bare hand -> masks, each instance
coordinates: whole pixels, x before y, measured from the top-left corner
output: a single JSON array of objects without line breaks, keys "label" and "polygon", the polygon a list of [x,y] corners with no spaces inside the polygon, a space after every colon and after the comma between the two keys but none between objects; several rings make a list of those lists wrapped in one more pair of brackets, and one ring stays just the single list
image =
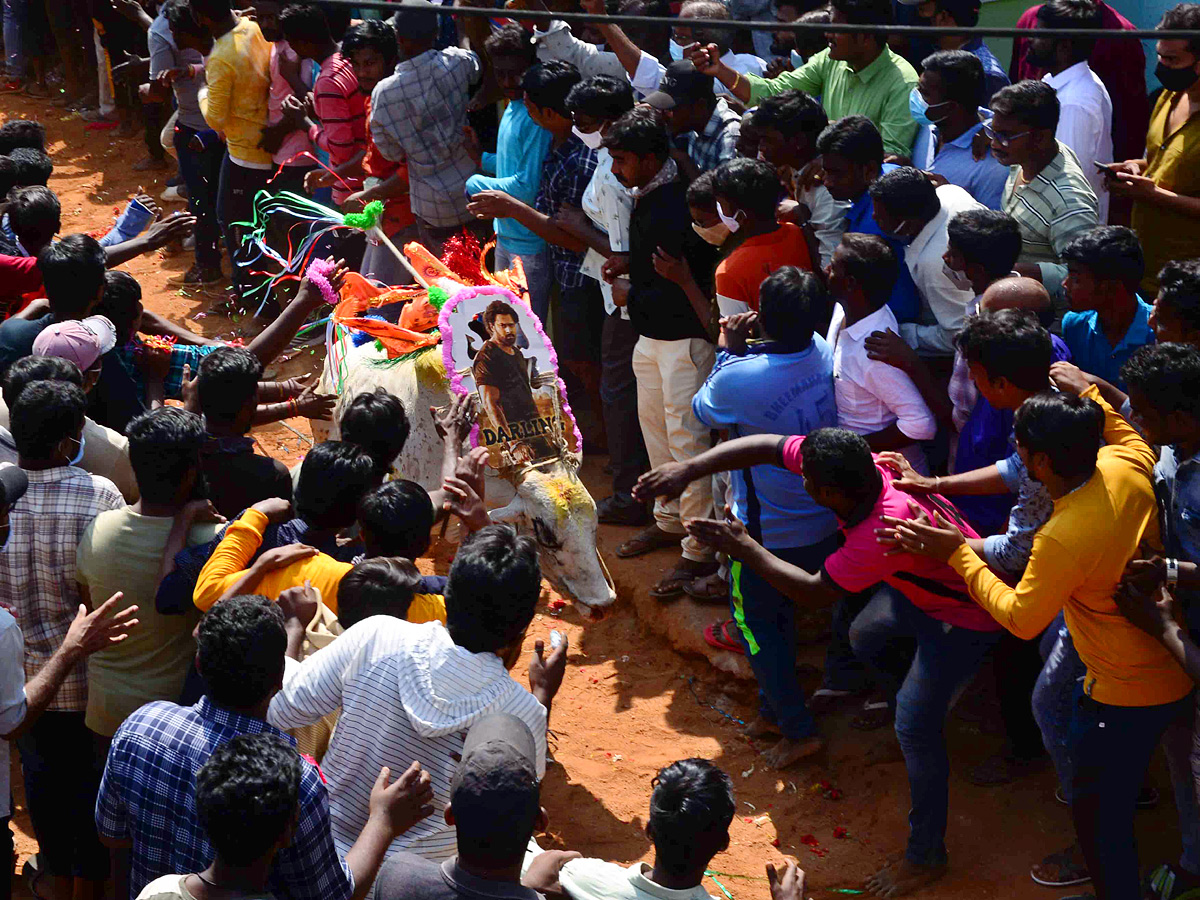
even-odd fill
[{"label": "bare hand", "polygon": [[687,462],[676,462],[672,461],[659,466],[641,475],[632,490],[633,497],[641,502],[648,502],[658,497],[670,500],[678,498],[695,478]]},{"label": "bare hand", "polygon": [[135,363],[148,381],[159,382],[164,381],[170,370],[171,350],[166,348],[154,347],[142,343],[134,357]]},{"label": "bare hand", "polygon": [[990,150],[991,142],[981,128],[972,139],[971,146],[972,154],[974,161],[980,161],[984,159]]},{"label": "bare hand", "polygon": [[963,534],[954,524],[946,521],[940,514],[935,512],[933,520],[914,500],[908,500],[912,518],[902,519],[886,516],[882,517],[883,523],[892,529],[894,538],[905,551],[930,557],[942,561],[947,561],[965,541]]},{"label": "bare hand", "polygon": [[654,252],[653,261],[656,273],[678,285],[682,286],[692,280],[692,274],[687,259],[682,257],[678,258],[669,255],[660,245]]},{"label": "bare hand", "polygon": [[175,240],[181,240],[190,235],[197,220],[195,216],[183,211],[177,211],[154,223],[145,232],[144,239],[149,250],[158,249]]},{"label": "bare hand", "polygon": [[193,524],[224,524],[227,520],[213,505],[210,499],[197,499],[189,502],[183,507],[182,514]]},{"label": "bare hand", "polygon": [[1113,596],[1114,602],[1128,621],[1157,640],[1161,640],[1166,631],[1179,620],[1179,608],[1178,601],[1165,586],[1159,586],[1149,593],[1145,593],[1123,581]]},{"label": "bare hand", "polygon": [[285,622],[295,622],[301,629],[305,629],[313,620],[317,613],[321,602],[319,592],[312,586],[311,582],[306,580],[304,585],[291,587],[281,592],[278,597],[277,603],[284,615]]},{"label": "bare hand", "polygon": [[471,126],[463,126],[463,147],[468,156],[475,162],[477,166],[481,163],[483,151],[481,142],[477,134]]},{"label": "bare hand", "polygon": [[456,447],[461,445],[468,437],[474,424],[477,414],[474,395],[463,395],[453,394],[450,405],[441,409],[430,407],[430,413],[433,418],[436,432],[444,440],[451,439]]},{"label": "bare hand", "polygon": [[876,459],[897,473],[899,477],[892,479],[893,486],[907,493],[920,495],[936,492],[936,479],[918,473],[912,466],[909,460],[901,453],[894,451],[885,451],[876,455]]},{"label": "bare hand", "polygon": [[282,498],[268,498],[254,504],[251,508],[259,512],[267,518],[269,524],[280,524],[289,520],[292,515],[292,506],[290,502]]},{"label": "bare hand", "polygon": [[382,768],[371,792],[369,802],[370,818],[383,823],[394,840],[433,812],[433,793],[430,773],[424,770],[415,760],[400,777],[389,785],[390,770],[387,766]]},{"label": "bare hand", "polygon": [[801,227],[811,219],[811,211],[807,205],[790,199],[782,199],[778,205],[776,211],[776,220],[781,223],[791,223]]},{"label": "bare hand", "polygon": [[273,548],[262,553],[254,563],[254,567],[261,573],[283,569],[303,560],[318,555],[319,551],[314,547],[302,544],[291,544]]},{"label": "bare hand", "polygon": [[491,523],[482,500],[470,484],[458,477],[452,476],[443,480],[442,489],[446,496],[443,506],[445,511],[458,517],[471,532],[478,531]]},{"label": "bare hand", "polygon": [[772,79],[785,72],[794,70],[790,58],[776,57],[769,61],[765,73],[766,79]]},{"label": "bare hand", "polygon": [[544,658],[545,643],[540,639],[535,641],[534,651],[529,663],[528,676],[531,691],[545,700],[551,699],[557,694],[565,674],[569,641],[568,637],[563,633],[562,641],[558,647],[554,649],[548,658]]},{"label": "bare hand", "polygon": [[712,43],[705,44],[693,43],[684,48],[684,58],[692,62],[696,69],[703,74],[717,78],[721,68],[721,53],[716,44]]},{"label": "bare hand", "polygon": [[[522,885],[544,894],[562,895],[563,891],[559,882],[559,877],[562,867],[571,860],[581,858],[582,854],[576,851],[548,850],[533,858],[521,879]],[[589,0],[582,0],[585,4]]]},{"label": "bare hand", "polygon": [[115,608],[124,598],[123,592],[117,592],[93,612],[88,613],[86,606],[81,604],[63,642],[69,652],[83,658],[125,640],[130,630],[140,621],[135,617],[139,606],[133,605],[113,614]]},{"label": "bare hand", "polygon": [[320,394],[316,392],[317,380],[314,376],[313,382],[306,387],[299,396],[294,399],[296,411],[301,416],[316,420],[328,421],[332,419],[332,414],[338,398],[336,394]]},{"label": "bare hand", "polygon": [[138,193],[133,198],[155,216],[160,216],[162,211],[157,202],[150,195],[143,193]]},{"label": "bare hand", "polygon": [[324,187],[333,187],[337,182],[337,178],[332,173],[320,168],[316,168],[306,173],[304,180],[304,188],[305,192],[311,194]]},{"label": "bare hand", "polygon": [[917,354],[896,332],[890,330],[886,331],[875,331],[864,340],[864,346],[870,359],[882,361],[909,374],[920,364]]},{"label": "bare hand", "polygon": [[758,546],[756,541],[750,536],[743,523],[734,516],[728,504],[725,508],[724,519],[691,519],[684,523],[687,532],[698,540],[717,551],[722,552],[736,560],[743,560]]},{"label": "bare hand", "polygon": [[181,398],[185,409],[196,414],[200,414],[198,379],[198,375],[192,376],[190,364],[184,364],[181,383]]},{"label": "bare hand", "polygon": [[1129,587],[1142,594],[1147,595],[1155,593],[1166,581],[1166,563],[1162,557],[1157,555],[1147,559],[1132,559],[1127,563],[1120,583],[1120,587]]},{"label": "bare hand", "polygon": [[747,341],[757,333],[758,313],[753,311],[748,311],[720,318],[720,334],[717,345],[724,348],[734,355],[740,356],[745,354]]},{"label": "bare hand", "polygon": [[1127,172],[1117,172],[1114,178],[1106,179],[1106,183],[1111,193],[1136,199],[1150,199],[1156,194],[1157,186],[1153,180],[1143,175],[1132,174]]},{"label": "bare hand", "polygon": [[[294,302],[305,304],[314,309],[325,303],[324,296],[318,287],[305,275],[302,279]],[[335,293],[340,295],[346,277],[349,272],[349,268],[344,259],[338,259],[334,269],[327,277]]]},{"label": "bare hand", "polygon": [[1049,371],[1050,379],[1059,390],[1065,393],[1080,395],[1090,386],[1091,382],[1086,373],[1076,366],[1067,362],[1060,361],[1052,363]]},{"label": "bare hand", "polygon": [[478,496],[481,501],[485,501],[486,477],[486,472],[489,453],[485,447],[477,447],[458,459],[455,468],[455,476],[468,484]]},{"label": "bare hand", "polygon": [[589,228],[593,227],[591,221],[580,207],[573,206],[564,203],[552,218],[553,222],[570,233],[578,235],[586,232]]},{"label": "bare hand", "polygon": [[611,284],[618,278],[628,275],[630,262],[628,253],[612,253],[603,265],[601,274],[605,281]]},{"label": "bare hand", "polygon": [[517,201],[505,192],[494,190],[485,190],[474,194],[468,202],[467,209],[470,214],[480,219],[512,217]]},{"label": "bare hand", "polygon": [[772,900],[805,900],[805,873],[793,860],[785,860],[782,872],[777,872],[775,865],[771,863],[766,863],[766,871]]}]

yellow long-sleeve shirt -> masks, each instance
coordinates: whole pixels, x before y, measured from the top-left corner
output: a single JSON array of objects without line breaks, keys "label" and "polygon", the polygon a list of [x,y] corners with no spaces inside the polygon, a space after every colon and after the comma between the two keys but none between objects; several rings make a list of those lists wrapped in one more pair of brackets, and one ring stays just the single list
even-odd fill
[{"label": "yellow long-sleeve shirt", "polygon": [[272,154],[258,147],[268,116],[268,97],[270,81],[270,43],[265,40],[257,23],[243,16],[233,29],[216,40],[205,65],[207,96],[201,103],[201,111],[209,127],[224,135],[229,155],[234,161],[264,168],[271,168]]},{"label": "yellow long-sleeve shirt", "polygon": [[[222,539],[198,577],[193,597],[194,605],[207,612],[243,574],[261,544],[264,531],[269,523],[267,517],[255,509],[249,509],[228,526]],[[322,600],[335,615],[338,610],[338,587],[343,576],[353,568],[352,564],[339,561],[322,552],[282,568],[265,573],[253,591],[274,600],[285,590],[310,582],[321,594]],[[434,621],[446,622],[444,598],[436,594],[415,594],[409,608],[407,620],[417,624]]]},{"label": "yellow long-sleeve shirt", "polygon": [[1156,500],[1151,479],[1156,453],[1092,386],[1084,393],[1104,408],[1106,445],[1100,450],[1095,473],[1084,485],[1055,501],[1053,513],[1034,538],[1031,556],[1023,577],[1015,589],[1002,582],[964,542],[948,562],[963,576],[975,600],[1012,633],[1027,640],[1036,637],[1062,609],[1076,648],[1087,669],[1084,689],[1095,701],[1116,706],[1146,706],[1174,702],[1194,688],[1190,679],[1160,643],[1130,623],[1111,599],[1125,567],[1143,540],[1152,545],[1160,545]]}]

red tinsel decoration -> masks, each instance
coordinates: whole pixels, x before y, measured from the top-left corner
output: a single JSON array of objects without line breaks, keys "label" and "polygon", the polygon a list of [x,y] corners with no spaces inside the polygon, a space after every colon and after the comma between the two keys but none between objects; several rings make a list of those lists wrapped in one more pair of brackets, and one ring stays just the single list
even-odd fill
[{"label": "red tinsel decoration", "polygon": [[453,236],[445,242],[443,255],[441,261],[447,268],[466,283],[473,286],[481,286],[489,283],[481,271],[481,247],[474,235],[464,229],[461,233]]}]

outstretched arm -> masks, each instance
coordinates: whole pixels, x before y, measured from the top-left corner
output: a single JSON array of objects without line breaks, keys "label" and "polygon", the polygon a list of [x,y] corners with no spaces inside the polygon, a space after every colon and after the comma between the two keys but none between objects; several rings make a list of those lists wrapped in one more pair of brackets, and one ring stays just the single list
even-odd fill
[{"label": "outstretched arm", "polygon": [[736,470],[757,465],[782,465],[780,446],[787,436],[762,434],[743,437],[724,442],[686,461],[666,463],[642,475],[632,490],[635,498],[644,502],[661,496],[667,499],[678,497],[689,484],[698,479],[718,472]]}]

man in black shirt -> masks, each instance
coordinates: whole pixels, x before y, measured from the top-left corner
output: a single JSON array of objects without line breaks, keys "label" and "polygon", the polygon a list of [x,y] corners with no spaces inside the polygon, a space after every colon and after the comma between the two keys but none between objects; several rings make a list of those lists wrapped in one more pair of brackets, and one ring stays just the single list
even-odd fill
[{"label": "man in black shirt", "polygon": [[[612,172],[633,194],[635,202],[630,221],[630,253],[612,256],[603,268],[607,280],[628,274],[631,283],[627,303],[631,321],[640,336],[632,357],[638,392],[638,414],[651,466],[689,459],[710,447],[709,430],[696,419],[690,403],[713,366],[715,351],[708,333],[713,319],[712,288],[716,251],[693,231],[684,185],[669,154],[669,139],[659,114],[650,108],[636,108],[615,121],[602,142],[612,155]],[[717,571],[712,551],[686,534],[681,519],[706,518],[713,509],[710,484],[702,479],[689,487],[677,501],[655,501],[655,523],[617,549],[618,556],[630,558],[680,541],[683,556],[673,570],[651,589],[651,595],[663,600],[680,595],[691,581]]]}]

